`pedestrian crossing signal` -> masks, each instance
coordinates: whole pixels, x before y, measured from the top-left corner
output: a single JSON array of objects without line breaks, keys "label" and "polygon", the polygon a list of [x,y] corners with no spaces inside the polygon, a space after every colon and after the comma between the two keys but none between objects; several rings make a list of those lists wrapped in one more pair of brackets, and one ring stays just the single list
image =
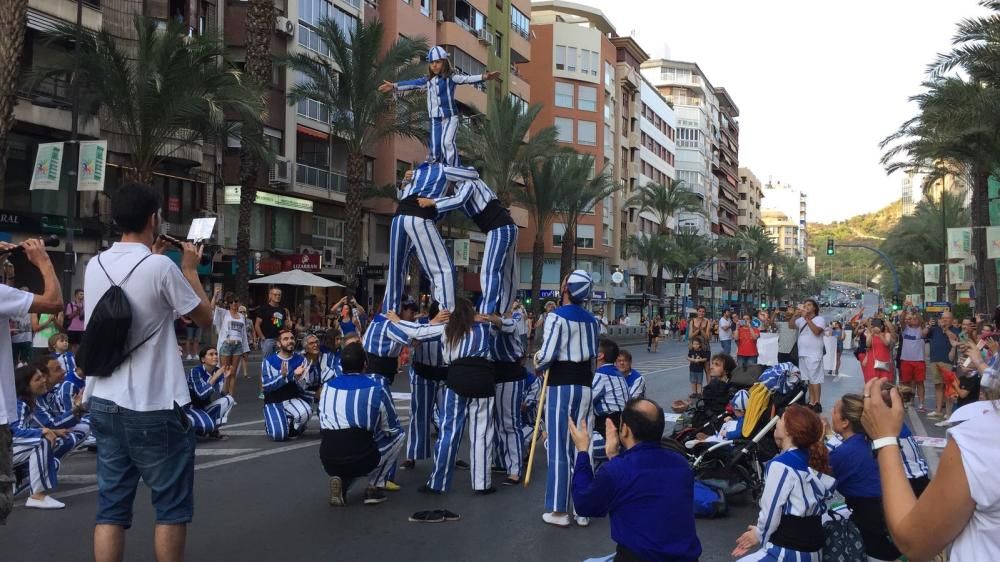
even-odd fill
[{"label": "pedestrian crossing signal", "polygon": [[827,247],[826,251],[827,255],[831,256],[835,255],[835,250],[834,241],[832,238],[828,238],[827,243]]}]

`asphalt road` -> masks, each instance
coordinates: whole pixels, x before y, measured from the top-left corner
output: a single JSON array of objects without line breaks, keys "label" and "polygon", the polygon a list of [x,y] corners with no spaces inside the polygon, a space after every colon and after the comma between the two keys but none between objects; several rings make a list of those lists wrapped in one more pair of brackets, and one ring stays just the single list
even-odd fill
[{"label": "asphalt road", "polygon": [[[255,382],[240,379],[237,392],[238,403],[224,432],[230,436],[227,441],[199,443],[196,456],[196,516],[188,532],[187,559],[198,561],[330,560],[541,561],[577,561],[615,551],[606,519],[593,519],[589,528],[561,529],[542,524],[545,470],[543,454],[536,463],[531,487],[503,488],[489,497],[472,496],[468,472],[458,471],[451,493],[439,498],[416,493],[431,469],[425,460],[413,471],[399,471],[397,482],[403,487],[380,506],[362,505],[360,488],[352,488],[346,508],[331,508],[327,502],[327,478],[318,460],[318,422],[314,419],[306,436],[286,443],[270,443],[263,435],[261,407]],[[91,536],[96,504],[94,454],[83,451],[64,460],[56,496],[68,505],[63,511],[42,511],[16,507],[6,527],[0,527],[0,560],[90,560]],[[662,345],[658,354],[647,353],[644,346],[632,346],[636,367],[647,376],[648,395],[664,405],[689,393],[684,345],[672,342]],[[698,532],[704,549],[703,562],[728,560],[736,538],[756,518],[757,506],[733,506],[727,518],[698,521]],[[152,514],[148,490],[141,486],[135,504],[135,522],[127,537],[126,560],[152,560]],[[845,353],[842,377],[828,377],[822,396],[826,413],[840,394],[861,390],[859,367],[851,355]],[[410,524],[406,518],[415,511],[442,508],[460,513],[461,521],[438,524]],[[407,392],[405,377],[398,377],[394,392]],[[406,403],[400,403],[400,415],[407,416]],[[913,428],[918,435],[926,432],[922,424]],[[935,437],[944,433],[930,425]]]}]

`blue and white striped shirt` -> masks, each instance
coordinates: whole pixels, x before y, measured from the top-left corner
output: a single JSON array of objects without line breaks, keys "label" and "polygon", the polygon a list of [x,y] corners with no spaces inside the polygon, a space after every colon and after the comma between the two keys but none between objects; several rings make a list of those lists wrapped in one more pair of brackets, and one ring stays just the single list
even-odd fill
[{"label": "blue and white striped shirt", "polygon": [[300,381],[303,386],[308,387],[312,387],[317,386],[337,375],[334,364],[334,354],[330,352],[324,352],[321,350],[316,361],[309,362],[304,352],[300,354],[306,359],[308,367],[306,375]]},{"label": "blue and white striped shirt", "polygon": [[900,450],[905,473],[908,479],[914,479],[929,475],[929,468],[925,458],[911,431],[904,422],[899,436],[900,444]]},{"label": "blue and white striped shirt", "polygon": [[503,318],[501,328],[493,327],[491,350],[492,360],[503,362],[517,362],[522,358],[523,354],[520,338],[517,332],[517,321],[512,318]]},{"label": "blue and white striped shirt", "polygon": [[[42,427],[33,416],[34,412],[30,411],[26,402],[20,399],[16,399],[16,419],[9,424],[9,429],[13,438],[21,440],[27,440],[36,442],[42,438]],[[37,403],[35,408],[37,411]]]},{"label": "blue and white striped shirt", "polygon": [[604,364],[597,368],[594,374],[592,385],[592,401],[594,408],[594,415],[603,416],[623,411],[629,398],[629,390],[626,378],[613,364]]},{"label": "blue and white striped shirt", "polygon": [[427,107],[428,115],[432,118],[447,118],[458,114],[455,102],[455,90],[457,84],[472,84],[484,81],[484,75],[474,75],[452,74],[448,76],[437,75],[429,79],[426,76],[411,80],[400,81],[396,85],[397,91],[427,90]]},{"label": "blue and white striped shirt", "polygon": [[402,427],[396,413],[391,396],[387,389],[375,379],[361,374],[351,373],[331,379],[323,385],[320,396],[319,414],[321,428],[327,430],[337,430],[355,428],[370,431],[376,441],[385,436],[394,437],[402,432]]},{"label": "blue and white striped shirt", "polygon": [[424,326],[413,322],[401,321],[397,324],[390,322],[383,314],[377,314],[365,332],[361,342],[366,353],[384,357],[398,357],[404,345],[408,345],[411,339],[420,340],[435,338],[440,334],[439,327],[428,325]]},{"label": "blue and white striped shirt", "polygon": [[629,392],[630,398],[644,397],[646,390],[646,381],[639,371],[632,369],[626,377],[626,381],[629,387]]},{"label": "blue and white striped shirt", "polygon": [[529,426],[534,424],[537,412],[537,407],[542,385],[542,378],[529,372],[524,381],[524,386],[521,401],[525,408],[524,416],[522,416],[523,424]]},{"label": "blue and white striped shirt", "polygon": [[77,366],[74,354],[71,352],[67,351],[56,355],[58,361],[63,369],[66,373],[66,379],[74,381],[74,384],[78,384],[81,388],[83,385],[83,381],[77,376],[76,371]]},{"label": "blue and white striped shirt", "polygon": [[399,194],[400,200],[412,197],[421,197],[435,199],[442,198],[449,182],[461,182],[466,180],[478,178],[478,173],[472,168],[447,166],[436,162],[424,162],[417,167],[410,182],[400,187]]},{"label": "blue and white striped shirt", "polygon": [[792,448],[771,460],[767,465],[764,490],[760,502],[760,511],[756,528],[761,545],[766,544],[780,524],[782,516],[787,515],[805,517],[824,514],[826,507],[826,501],[832,497],[835,484],[834,477],[820,473],[808,466],[808,450]]},{"label": "blue and white striped shirt", "polygon": [[[443,366],[444,362],[440,337],[441,336],[417,342],[414,346],[413,353],[413,362],[434,367]],[[429,325],[430,317],[423,317],[418,320],[419,325]]]},{"label": "blue and white striped shirt", "polygon": [[187,378],[188,387],[191,392],[203,400],[210,400],[214,393],[222,394],[224,382],[224,377],[220,376],[213,385],[209,383],[211,376],[215,374],[215,370],[209,372],[202,363],[191,369]]},{"label": "blue and white striped shirt", "polygon": [[596,357],[596,350],[599,334],[599,323],[592,314],[576,304],[569,304],[557,308],[546,316],[544,327],[544,338],[540,348],[535,357],[537,372],[544,372],[555,361],[586,362]]},{"label": "blue and white striped shirt", "polygon": [[[284,359],[276,353],[265,358],[262,362],[262,375],[263,391],[266,393],[274,391],[288,384],[293,384],[297,381],[294,372],[299,367],[304,365],[305,360],[301,355],[293,353],[289,359]],[[283,363],[287,364],[285,374],[281,373]]]},{"label": "blue and white striped shirt", "polygon": [[33,419],[39,426],[54,429],[64,429],[78,424],[79,418],[73,414],[73,398],[77,392],[73,384],[69,381],[64,380],[43,395],[36,398],[36,404],[31,414]]},{"label": "blue and white striped shirt", "polygon": [[457,183],[455,194],[436,200],[436,207],[439,213],[445,213],[461,207],[463,212],[471,217],[477,216],[485,210],[490,201],[498,199],[495,194],[480,178]]},{"label": "blue and white striped shirt", "polygon": [[478,322],[473,324],[469,332],[463,336],[457,345],[452,346],[447,340],[447,336],[442,330],[441,339],[443,348],[442,352],[446,363],[450,364],[458,359],[467,358],[475,358],[490,359],[490,331],[492,324]]}]

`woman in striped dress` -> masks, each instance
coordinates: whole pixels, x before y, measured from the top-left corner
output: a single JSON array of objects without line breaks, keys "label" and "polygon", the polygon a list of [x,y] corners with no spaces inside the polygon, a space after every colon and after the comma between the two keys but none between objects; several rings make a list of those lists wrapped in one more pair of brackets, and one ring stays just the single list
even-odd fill
[{"label": "woman in striped dress", "polygon": [[[758,521],[739,537],[732,555],[742,562],[795,560],[799,562],[820,562],[824,539],[821,517],[826,509],[826,502],[833,494],[835,480],[830,475],[828,452],[825,444],[823,423],[817,414],[803,406],[793,405],[786,409],[777,424],[774,438],[783,451],[768,464]],[[758,546],[762,547],[754,553],[749,552]]]}]

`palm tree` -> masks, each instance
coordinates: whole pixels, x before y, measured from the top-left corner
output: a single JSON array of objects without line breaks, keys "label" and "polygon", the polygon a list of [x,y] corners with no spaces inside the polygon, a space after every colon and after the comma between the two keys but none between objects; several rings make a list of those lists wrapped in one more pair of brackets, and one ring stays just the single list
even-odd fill
[{"label": "palm tree", "polygon": [[492,187],[505,207],[509,207],[517,188],[516,181],[529,175],[530,163],[537,158],[555,153],[557,132],[554,126],[545,127],[529,137],[530,128],[542,108],[542,104],[533,104],[525,109],[509,97],[498,96],[491,97],[488,115],[473,119],[469,127],[459,129],[458,143],[463,152],[482,173],[483,180]]},{"label": "palm tree", "polygon": [[514,193],[517,202],[524,206],[528,211],[535,229],[535,235],[532,251],[532,283],[531,294],[537,313],[541,312],[542,304],[538,298],[541,286],[545,253],[545,237],[550,231],[549,226],[558,212],[564,193],[577,186],[573,184],[577,156],[571,152],[561,152],[551,157],[536,159],[530,163],[528,176],[525,189]]},{"label": "palm tree", "polygon": [[645,264],[647,273],[647,283],[644,287],[644,291],[648,292],[652,288],[648,282],[653,280],[653,273],[657,268],[661,268],[668,255],[669,239],[664,235],[658,233],[651,235],[631,235],[626,242],[628,255],[637,259]]},{"label": "palm tree", "polygon": [[[661,264],[677,274],[687,276],[693,267],[704,261],[713,253],[712,243],[705,237],[699,234],[694,229],[682,228],[668,240],[667,249],[667,259]],[[695,294],[693,286],[688,294],[688,296]],[[695,281],[697,277],[687,280],[690,282]]]},{"label": "palm tree", "polygon": [[[188,37],[181,23],[170,19],[162,32],[154,20],[136,17],[134,23],[137,35],[135,56],[125,50],[118,39],[106,31],[81,35],[79,55],[68,53],[54,60],[51,66],[36,73],[36,79],[54,75],[74,76],[79,81],[81,114],[92,117],[100,112],[102,120],[112,130],[116,131],[128,157],[127,180],[150,183],[155,169],[166,159],[178,151],[212,139],[213,132],[224,128],[227,115],[241,117],[244,121],[261,122],[263,107],[261,93],[249,84],[240,70],[228,62],[225,44],[218,35],[205,34]],[[77,36],[75,26],[61,25],[46,34],[49,42],[73,42]]]},{"label": "palm tree", "polygon": [[778,247],[776,242],[761,226],[751,226],[740,231],[735,238],[741,251],[749,260],[747,277],[749,291],[759,291],[763,289],[768,266],[774,264],[778,254]]},{"label": "palm tree", "polygon": [[615,191],[617,187],[604,169],[593,175],[595,158],[591,155],[572,155],[571,165],[567,170],[568,175],[567,179],[570,189],[565,190],[558,204],[558,212],[565,223],[565,228],[561,248],[560,279],[569,274],[575,266],[574,259],[577,237],[577,228],[580,216],[592,210],[596,204]]},{"label": "palm tree", "polygon": [[[250,224],[258,188],[268,175],[262,172],[265,163],[253,149],[251,144],[264,145],[263,124],[253,120],[243,120],[241,130],[248,143],[241,143],[239,176],[241,187],[238,220],[236,257],[237,261],[236,290],[238,297],[243,302],[249,302],[248,287],[250,272]],[[249,0],[245,21],[246,39],[245,67],[249,80],[258,87],[263,95],[271,81],[272,71],[272,62],[270,47],[273,34],[275,14],[273,0]]]},{"label": "palm tree", "polygon": [[27,17],[28,0],[10,0],[0,12],[0,60],[6,61],[0,68],[0,208],[4,202],[6,163],[8,144],[8,135],[14,124],[13,112],[16,101],[16,91],[18,87],[21,55],[23,49]]},{"label": "palm tree", "polygon": [[400,37],[383,49],[384,26],[378,19],[360,22],[347,36],[333,20],[323,20],[315,32],[330,55],[329,59],[302,53],[293,54],[285,60],[288,68],[301,74],[303,78],[288,92],[289,105],[308,98],[330,107],[331,138],[337,135],[346,149],[347,168],[346,217],[344,241],[344,284],[349,295],[356,290],[357,266],[362,254],[361,239],[362,202],[372,190],[365,177],[365,157],[379,142],[397,135],[419,138],[425,128],[426,114],[415,109],[414,98],[397,98],[391,94],[380,93],[377,88],[386,81],[393,82],[419,74],[422,66],[419,62],[428,46],[423,38]]}]

